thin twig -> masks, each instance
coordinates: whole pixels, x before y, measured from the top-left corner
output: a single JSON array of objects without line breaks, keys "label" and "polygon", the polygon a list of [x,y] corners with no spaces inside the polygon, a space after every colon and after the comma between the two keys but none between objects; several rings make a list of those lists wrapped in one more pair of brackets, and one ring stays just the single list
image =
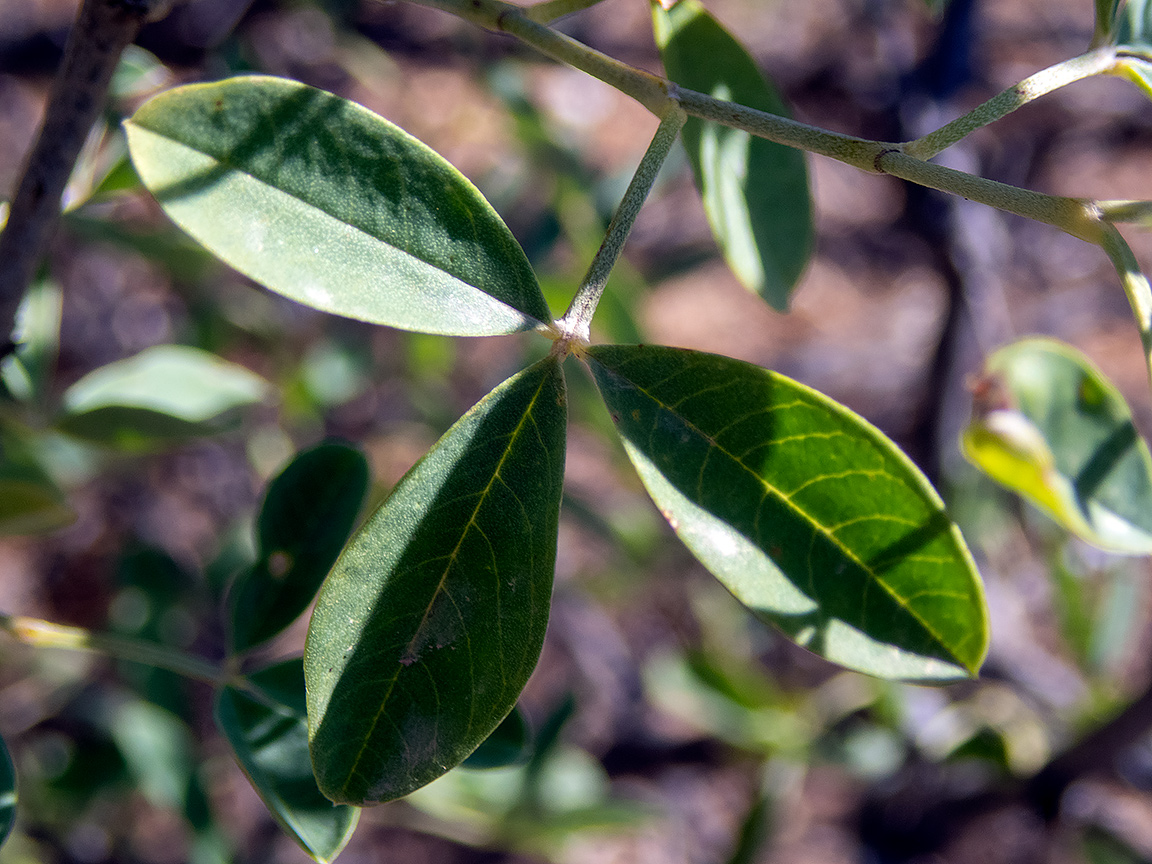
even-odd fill
[{"label": "thin twig", "polygon": [[50,94],[46,114],[38,137],[27,158],[23,175],[11,204],[6,227],[0,234],[0,340],[12,332],[17,310],[58,223],[63,192],[88,133],[102,110],[111,78],[124,49],[132,42],[142,25],[160,11],[164,0],[84,0],[66,45],[63,59]]}]

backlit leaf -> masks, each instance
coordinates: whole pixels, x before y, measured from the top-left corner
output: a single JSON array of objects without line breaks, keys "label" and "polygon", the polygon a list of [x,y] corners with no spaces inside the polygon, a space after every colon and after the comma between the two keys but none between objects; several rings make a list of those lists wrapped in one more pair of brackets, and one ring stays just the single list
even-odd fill
[{"label": "backlit leaf", "polygon": [[399,483],[389,498],[352,539],[321,590],[309,629],[305,658],[312,757],[320,788],[335,801],[364,805],[400,797],[447,772],[483,742],[512,709],[538,658],[549,613],[563,472],[566,412],[564,382],[559,362],[551,356],[501,384],[457,422]]},{"label": "backlit leaf", "polygon": [[729,358],[678,349],[643,346],[594,346],[586,351],[590,366],[631,458],[653,499],[690,550],[756,615],[775,624],[802,645],[842,665],[884,677],[940,682],[974,674],[984,657],[988,635],[982,588],[963,540],[927,481],[895,446],[861,418],[821,394],[773,372]]},{"label": "backlit leaf", "polygon": [[67,432],[100,441],[133,443],[155,439],[190,437],[219,431],[236,409],[262,401],[270,393],[267,381],[245,368],[205,351],[187,346],[159,345],[147,349],[132,357],[100,367],[79,380],[66,391],[63,398],[64,417],[59,425]]},{"label": "backlit leaf", "polygon": [[240,764],[275,819],[316,861],[325,862],[333,860],[350,839],[358,820],[360,810],[347,806],[333,805],[319,790],[313,777],[309,753],[302,660],[296,659],[250,674],[250,681],[268,697],[260,701],[241,689],[228,686],[218,691],[215,710],[216,721],[231,745]]},{"label": "backlit leaf", "polygon": [[525,255],[505,225],[472,184],[436,153],[387,121],[352,102],[290,80],[253,76],[170,89],[146,103],[126,125],[130,150],[140,176],[173,220],[230,265],[271,289],[316,309],[400,328],[455,335],[490,335],[528,329],[552,319]]},{"label": "backlit leaf", "polygon": [[278,634],[306,610],[346,542],[362,505],[369,479],[367,461],[357,449],[330,442],[299,454],[269,486],[258,522],[258,561],[238,579],[232,593],[233,650],[242,651]]},{"label": "backlit leaf", "polygon": [[[715,123],[689,118],[682,134],[714,235],[731,269],[745,286],[763,296],[775,309],[786,310],[792,289],[807,264],[813,241],[811,205],[807,172],[803,152]],[[654,32],[669,79],[687,88],[785,117],[788,109],[744,48],[709,14],[698,0],[681,0],[668,11],[653,3]]]},{"label": "backlit leaf", "polygon": [[987,359],[983,377],[978,385],[974,419],[963,435],[964,455],[994,479],[1027,498],[1064,527],[1091,544],[1116,553],[1152,554],[1152,456],[1133,424],[1130,410],[1118,391],[1087,358],[1068,345],[1047,339],[1026,339],[1000,349]]}]

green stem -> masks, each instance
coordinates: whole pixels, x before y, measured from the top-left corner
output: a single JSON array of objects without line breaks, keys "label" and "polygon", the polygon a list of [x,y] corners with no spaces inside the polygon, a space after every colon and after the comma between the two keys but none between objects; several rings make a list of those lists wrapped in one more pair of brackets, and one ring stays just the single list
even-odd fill
[{"label": "green stem", "polygon": [[590,338],[590,323],[611,272],[615,265],[633,225],[676,138],[687,118],[685,113],[674,105],[663,118],[630,183],[610,223],[603,241],[565,315],[555,325],[567,341],[588,342]]},{"label": "green stem", "polygon": [[1144,200],[1107,200],[1096,202],[1101,214],[1101,218],[1110,223],[1139,223],[1146,227],[1152,224],[1152,201]]},{"label": "green stem", "polygon": [[1099,246],[1103,230],[1098,210],[1085,201],[1041,194],[922,161],[937,145],[945,146],[970,123],[973,129],[1060,85],[1114,68],[1115,48],[1102,48],[1053,67],[1000,94],[968,116],[909,144],[881,142],[837,133],[687,89],[616,60],[527,18],[520,8],[498,0],[408,0],[413,3],[447,11],[488,29],[509,33],[555,59],[590,74],[645,105],[662,118],[676,101],[686,114],[744,131],[783,145],[826,156],[871,173],[888,173],[900,178],[1050,224]]},{"label": "green stem", "polygon": [[604,1],[602,0],[546,0],[523,10],[523,14],[529,19],[538,23],[545,24],[565,16],[590,8]]},{"label": "green stem", "polygon": [[486,29],[510,34],[556,60],[587,73],[638,101],[659,117],[665,114],[669,100],[668,83],[662,79],[603,54],[528,17],[522,8],[499,0],[408,0],[414,4],[443,10],[468,20]]},{"label": "green stem", "polygon": [[1109,256],[1120,278],[1131,307],[1140,335],[1150,379],[1152,382],[1152,289],[1147,278],[1143,274],[1133,252],[1118,230],[1113,225],[1104,223],[1102,227],[1102,234],[1099,244]]},{"label": "green stem", "polygon": [[0,628],[18,641],[36,647],[49,647],[93,653],[164,669],[214,685],[225,683],[226,676],[220,669],[200,657],[175,651],[159,644],[105,633],[98,633],[82,628],[55,624],[44,620],[20,616],[0,615]]},{"label": "green stem", "polygon": [[1081,199],[1049,195],[999,182],[923,161],[894,148],[880,153],[874,162],[877,170],[927,187],[954,194],[998,209],[1057,227],[1074,236],[1096,245],[1101,245],[1106,228],[1094,203]]},{"label": "green stem", "polygon": [[1008,88],[957,119],[930,133],[904,145],[903,152],[920,159],[928,159],[982,127],[999,119],[1041,96],[1081,79],[1109,72],[1116,65],[1116,52],[1114,46],[1105,46],[1047,68]]}]

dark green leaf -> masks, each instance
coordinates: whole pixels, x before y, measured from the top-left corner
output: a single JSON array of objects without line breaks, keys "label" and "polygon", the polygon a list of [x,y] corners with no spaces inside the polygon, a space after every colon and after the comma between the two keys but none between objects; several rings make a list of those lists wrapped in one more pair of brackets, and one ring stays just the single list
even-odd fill
[{"label": "dark green leaf", "polygon": [[1048,339],[1027,339],[1002,348],[988,358],[975,407],[976,416],[964,434],[964,454],[993,479],[1023,495],[1080,538],[1109,551],[1132,554],[1152,554],[1152,456],[1133,424],[1130,410],[1119,392],[1088,359],[1070,346]]},{"label": "dark green leaf", "polygon": [[320,788],[333,800],[361,805],[400,797],[443,774],[473,751],[511,711],[538,658],[548,617],[563,476],[566,399],[560,363],[551,356],[505,382],[469,411],[399,483],[389,498],[352,539],[321,590],[309,631],[305,656],[312,757]]},{"label": "dark green leaf", "polygon": [[11,832],[16,818],[17,796],[17,780],[14,766],[6,743],[0,738],[0,845],[6,840]]},{"label": "dark green leaf", "polygon": [[149,348],[130,358],[103,366],[83,377],[66,391],[63,398],[64,417],[60,424],[64,431],[94,440],[127,444],[159,439],[188,437],[220,431],[225,420],[238,408],[260,402],[267,397],[270,388],[261,377],[241,366],[227,362],[208,352],[185,346],[162,345]]},{"label": "dark green leaf", "polygon": [[362,504],[369,480],[368,463],[357,449],[329,442],[302,453],[270,484],[258,522],[259,560],[239,578],[231,594],[233,649],[241,652],[278,634],[306,610],[347,540]]},{"label": "dark green leaf", "polygon": [[505,225],[476,189],[440,156],[384,119],[351,102],[289,80],[253,76],[172,89],[147,102],[127,124],[129,147],[142,180],[169,214],[185,230],[234,267],[273,290],[312,307],[350,317],[412,330],[461,335],[490,335],[528,329],[552,319],[526,257]]},{"label": "dark green leaf", "polygon": [[530,739],[527,723],[519,709],[514,708],[495,729],[462,763],[465,768],[480,769],[505,767],[526,761]]},{"label": "dark green leaf", "polygon": [[663,347],[595,346],[587,350],[590,366],[631,458],[652,497],[688,547],[754,614],[779,626],[802,645],[842,665],[884,677],[941,682],[975,673],[985,655],[988,633],[982,589],[969,553],[930,485],[899,450],[870,425],[830,399],[778,374],[729,358]]},{"label": "dark green leaf", "polygon": [[215,710],[217,723],[229,741],[240,764],[275,819],[316,861],[325,862],[333,860],[350,839],[359,818],[359,809],[334,804],[321,794],[313,776],[309,754],[302,660],[295,659],[249,675],[253,686],[263,692],[267,698],[262,701],[237,688],[227,687],[218,692]]},{"label": "dark green leaf", "polygon": [[[682,133],[715,238],[738,279],[778,309],[786,310],[793,287],[807,264],[813,241],[811,201],[803,152],[717,124],[690,117]],[[681,0],[668,11],[653,4],[655,34],[668,76],[683,87],[786,117],[788,109],[744,48],[695,0]]]}]

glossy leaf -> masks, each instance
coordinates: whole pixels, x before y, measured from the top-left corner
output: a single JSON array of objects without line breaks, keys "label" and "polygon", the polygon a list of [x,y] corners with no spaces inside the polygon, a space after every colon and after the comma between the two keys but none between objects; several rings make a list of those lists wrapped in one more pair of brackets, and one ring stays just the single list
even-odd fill
[{"label": "glossy leaf", "polygon": [[309,629],[305,658],[312,757],[320,788],[335,801],[364,805],[400,797],[447,772],[486,739],[512,709],[538,658],[548,617],[563,474],[566,400],[560,363],[551,356],[506,381],[461,418],[399,483],[392,494],[352,539],[321,590]]},{"label": "glossy leaf", "polygon": [[263,401],[269,393],[267,381],[243,367],[196,348],[172,345],[160,345],[146,349],[133,357],[100,367],[79,380],[66,391],[63,398],[65,416],[60,425],[66,432],[95,440],[123,443],[209,434],[219,430],[236,409]]},{"label": "glossy leaf", "polygon": [[6,743],[0,738],[0,844],[3,844],[10,834],[15,822],[18,797],[16,772]]},{"label": "glossy leaf", "polygon": [[173,220],[227,263],[271,289],[314,308],[367,321],[414,330],[457,335],[489,335],[529,329],[551,318],[527,259],[510,232],[478,191],[440,156],[386,120],[349,101],[291,80],[254,76],[170,89],[146,103],[127,124],[130,151],[143,181]]},{"label": "glossy leaf", "polygon": [[966,547],[930,485],[898,449],[865,421],[826,397],[781,375],[729,358],[678,349],[642,346],[594,346],[586,351],[590,366],[631,458],[651,496],[685,544],[743,604],[811,650],[845,666],[888,678],[942,681],[974,675],[984,657],[988,635],[982,588]]},{"label": "glossy leaf", "polygon": [[1129,408],[1117,390],[1088,359],[1071,347],[1049,339],[1026,339],[1001,349],[989,357],[977,393],[974,419],[963,435],[964,454],[992,478],[1027,498],[1063,526],[1086,541],[1109,551],[1133,554],[1152,554],[1152,456],[1134,426]]},{"label": "glossy leaf", "polygon": [[276,636],[306,610],[346,542],[359,513],[369,481],[368,463],[358,449],[330,442],[299,454],[269,486],[258,522],[258,561],[238,579],[231,595],[233,649],[239,652]]},{"label": "glossy leaf", "polygon": [[[813,242],[811,199],[803,152],[716,124],[690,117],[682,133],[714,236],[732,270],[745,286],[763,296],[775,309],[786,310],[792,290],[808,262]],[[653,4],[655,35],[668,76],[683,87],[786,117],[788,110],[773,86],[769,84],[747,51],[709,14],[698,0],[681,0],[668,10]]]},{"label": "glossy leaf", "polygon": [[359,809],[347,806],[334,806],[319,790],[313,777],[309,753],[302,660],[295,659],[249,675],[252,684],[267,696],[262,701],[235,687],[225,687],[218,692],[215,709],[216,722],[230,743],[241,766],[275,819],[311,857],[320,862],[332,861],[351,838],[359,817]]}]

